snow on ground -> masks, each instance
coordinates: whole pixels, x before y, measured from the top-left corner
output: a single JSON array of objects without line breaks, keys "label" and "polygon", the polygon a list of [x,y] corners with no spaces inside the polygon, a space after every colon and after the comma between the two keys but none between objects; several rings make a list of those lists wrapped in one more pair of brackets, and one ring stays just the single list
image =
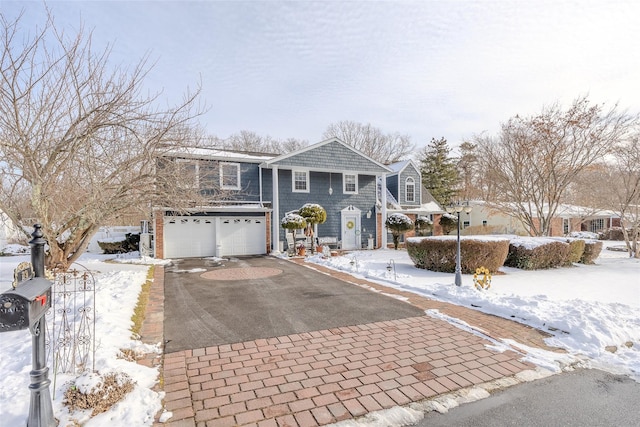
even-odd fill
[{"label": "snow on ground", "polygon": [[[404,250],[356,251],[344,256],[324,259],[319,256],[309,257],[310,261],[348,272],[391,287],[469,307],[473,304],[479,310],[522,322],[541,329],[555,328],[549,344],[563,347],[579,358],[588,358],[591,366],[628,375],[640,382],[640,260],[627,258],[626,253],[603,250],[595,265],[536,271],[502,268],[503,274],[494,275],[490,290],[478,291],[473,287],[471,275],[463,275],[463,287],[453,286],[453,275],[416,269]],[[73,418],[86,427],[151,425],[155,414],[161,407],[162,394],[151,390],[158,379],[158,371],[117,357],[118,352],[123,348],[151,352],[160,352],[160,346],[148,346],[131,338],[131,316],[148,269],[148,264],[165,262],[151,259],[142,260],[135,254],[124,256],[84,254],[78,262],[95,273],[96,281],[96,302],[97,334],[96,370],[101,373],[124,372],[137,382],[133,392],[109,411],[92,418],[87,411],[69,414],[62,404],[63,394],[72,376],[50,374],[55,416],[61,419],[61,426],[73,425]],[[29,372],[31,368],[31,334],[25,330],[0,334],[0,419],[7,425],[22,425],[28,413],[29,397]],[[24,248],[9,248],[20,256],[0,257],[0,292],[10,288],[14,268],[21,262],[30,260],[29,256],[21,253]],[[565,360],[562,356],[516,344],[520,348],[528,351],[527,359],[551,371]],[[387,414],[373,414],[387,424],[397,417],[404,420],[408,415],[397,408]],[[459,320],[450,318],[430,309],[427,314],[438,317],[479,334]],[[492,342],[492,348],[501,351],[514,345],[512,341]],[[80,381],[89,387],[96,383],[96,377],[85,375]],[[605,350],[605,346],[617,346],[614,354]],[[451,403],[433,402],[446,408]],[[617,245],[621,242],[607,242],[605,246]],[[392,261],[392,272],[387,271],[387,265]],[[378,425],[373,418],[366,425]],[[104,262],[115,257],[116,264]],[[624,345],[628,342],[634,343],[630,349]]]},{"label": "snow on ground", "polygon": [[[608,251],[606,247],[620,245],[622,242],[605,242],[604,249],[594,265],[576,264],[572,267],[533,271],[502,267],[499,274],[493,275],[490,289],[481,291],[474,289],[472,275],[463,275],[463,287],[453,285],[454,275],[450,273],[439,273],[415,268],[405,250],[358,251],[339,257],[323,258],[319,256],[310,257],[311,261],[398,289],[408,291],[434,299],[474,308],[480,311],[515,320],[552,333],[553,337],[547,339],[548,345],[562,347],[580,359],[587,358],[590,366],[628,375],[640,382],[640,260],[629,258],[626,252]],[[541,354],[537,354],[534,363],[544,364]],[[546,363],[556,363],[554,353]]]},{"label": "snow on ground", "polygon": [[[78,411],[70,414],[62,404],[64,392],[71,381],[76,380],[76,386],[83,385],[89,389],[99,382],[100,377],[88,373],[77,379],[73,375],[65,374],[54,375],[50,367],[49,377],[51,381],[50,390],[53,400],[54,415],[60,419],[60,426],[82,425],[87,427],[136,426],[152,425],[154,415],[161,409],[162,394],[151,390],[158,380],[158,370],[125,360],[117,356],[122,348],[144,353],[160,352],[160,343],[151,347],[131,338],[132,316],[142,285],[145,281],[149,267],[134,253],[131,258],[119,255],[116,263],[103,262],[116,256],[109,255],[84,254],[78,263],[90,270],[96,277],[95,315],[96,319],[96,344],[95,367],[100,374],[115,373],[126,373],[136,384],[132,392],[109,411],[90,418],[90,411]],[[29,409],[30,393],[28,388],[30,381],[32,337],[28,330],[0,333],[0,424],[8,426],[24,425]],[[21,262],[30,260],[29,254],[9,257],[0,257],[0,293],[11,288],[14,268]],[[15,248],[11,248],[12,253],[20,252]]]}]

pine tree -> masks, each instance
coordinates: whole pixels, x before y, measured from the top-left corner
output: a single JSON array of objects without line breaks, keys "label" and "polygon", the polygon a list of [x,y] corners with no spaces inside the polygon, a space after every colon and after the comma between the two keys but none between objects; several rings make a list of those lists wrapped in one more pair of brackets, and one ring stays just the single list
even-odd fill
[{"label": "pine tree", "polygon": [[432,138],[431,142],[426,146],[422,153],[421,160],[422,181],[424,185],[441,205],[446,205],[452,202],[457,192],[459,177],[455,158],[450,156],[450,149],[445,138],[443,137],[439,139]]}]

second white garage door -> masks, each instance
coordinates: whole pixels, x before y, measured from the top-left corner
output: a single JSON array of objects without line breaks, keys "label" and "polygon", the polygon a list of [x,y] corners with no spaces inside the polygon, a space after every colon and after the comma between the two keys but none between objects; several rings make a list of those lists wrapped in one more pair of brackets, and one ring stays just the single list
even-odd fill
[{"label": "second white garage door", "polygon": [[220,256],[239,255],[254,255],[266,253],[266,226],[264,217],[220,217],[220,230],[219,242],[221,245],[221,252]]}]

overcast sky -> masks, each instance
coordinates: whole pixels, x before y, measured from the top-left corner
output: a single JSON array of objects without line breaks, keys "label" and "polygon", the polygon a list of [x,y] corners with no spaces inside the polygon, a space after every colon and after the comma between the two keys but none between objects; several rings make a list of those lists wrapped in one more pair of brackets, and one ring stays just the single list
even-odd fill
[{"label": "overcast sky", "polygon": [[[176,102],[188,86],[203,85],[203,99],[210,109],[200,121],[209,133],[224,138],[243,129],[282,139],[290,137],[318,142],[329,123],[345,120],[370,123],[386,132],[407,133],[418,146],[423,146],[433,137],[444,137],[453,145],[484,131],[495,134],[500,124],[516,114],[531,116],[555,101],[566,105],[579,96],[587,94],[594,103],[617,104],[633,113],[640,113],[640,0],[565,1],[468,1],[311,2],[307,1],[48,1],[58,25],[77,29],[81,20],[93,33],[93,44],[97,49],[113,43],[112,62],[132,66],[147,52],[156,63],[148,82],[150,88],[163,91],[170,102]],[[42,2],[0,0],[0,11],[11,19],[24,9],[25,29],[45,22]]]}]

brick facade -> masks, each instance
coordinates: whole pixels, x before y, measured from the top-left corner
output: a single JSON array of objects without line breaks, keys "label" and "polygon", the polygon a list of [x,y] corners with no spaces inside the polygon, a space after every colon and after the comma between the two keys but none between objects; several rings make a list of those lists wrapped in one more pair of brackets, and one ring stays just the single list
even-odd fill
[{"label": "brick facade", "polygon": [[154,221],[155,253],[155,257],[159,259],[164,259],[164,212],[160,211],[154,211]]}]

